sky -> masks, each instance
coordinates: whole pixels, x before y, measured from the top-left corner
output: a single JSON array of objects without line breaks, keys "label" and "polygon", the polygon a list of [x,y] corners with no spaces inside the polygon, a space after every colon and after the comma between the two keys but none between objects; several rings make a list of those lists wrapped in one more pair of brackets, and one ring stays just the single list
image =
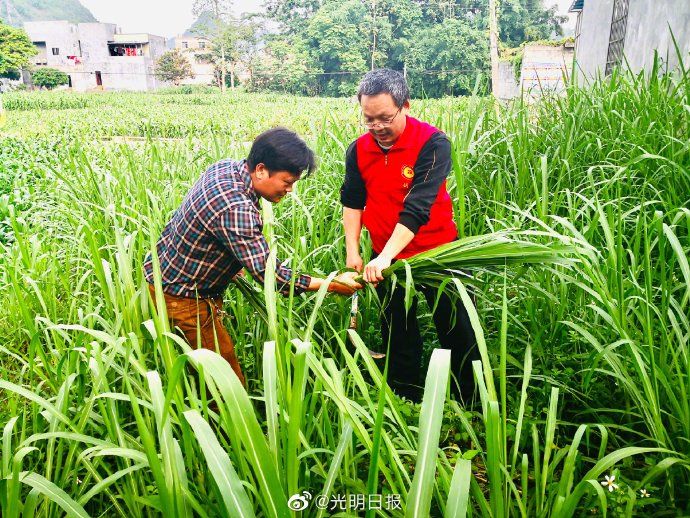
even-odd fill
[{"label": "sky", "polygon": [[[171,37],[183,32],[191,26],[195,19],[191,12],[193,0],[119,0],[115,2],[111,0],[80,0],[82,4],[90,10],[99,22],[114,23],[122,28],[123,32],[144,32],[166,37]],[[259,12],[264,0],[233,0],[237,15],[247,12]]]},{"label": "sky", "polygon": [[[144,32],[166,37],[172,37],[185,31],[195,21],[191,11],[193,0],[119,0],[115,2],[111,0],[81,0],[82,4],[89,9],[100,22],[114,23],[121,27],[124,32]],[[237,15],[247,12],[258,12],[262,10],[263,0],[233,0]],[[559,13],[566,14],[573,0],[544,0],[546,6],[557,5]],[[571,16],[568,26],[574,26],[574,17]]]}]

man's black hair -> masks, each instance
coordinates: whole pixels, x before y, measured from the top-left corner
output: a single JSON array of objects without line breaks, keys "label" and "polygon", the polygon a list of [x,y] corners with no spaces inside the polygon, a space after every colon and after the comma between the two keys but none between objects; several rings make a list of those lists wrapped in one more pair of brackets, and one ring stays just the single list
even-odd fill
[{"label": "man's black hair", "polygon": [[315,156],[313,152],[307,145],[295,132],[283,127],[276,127],[263,132],[253,141],[247,160],[249,170],[253,171],[258,164],[263,163],[270,173],[278,171],[287,171],[296,176],[301,175],[307,176],[312,173],[316,166]]}]

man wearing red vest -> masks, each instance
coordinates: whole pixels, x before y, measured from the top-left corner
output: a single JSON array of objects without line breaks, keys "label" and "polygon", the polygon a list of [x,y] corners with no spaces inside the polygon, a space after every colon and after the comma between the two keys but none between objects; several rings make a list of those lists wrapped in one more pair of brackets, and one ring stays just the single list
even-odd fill
[{"label": "man wearing red vest", "polygon": [[[452,201],[446,189],[446,179],[451,167],[451,147],[447,136],[436,128],[409,116],[409,92],[405,79],[400,73],[386,68],[368,72],[360,83],[358,94],[364,125],[368,131],[349,146],[346,155],[346,175],[341,191],[347,254],[347,266],[363,273],[365,281],[377,283],[383,279],[381,272],[395,260],[407,258],[457,239],[457,229],[453,219]],[[376,287],[382,304],[381,327],[384,348],[389,345],[389,384],[399,395],[419,402],[422,392],[420,385],[422,341],[416,314],[416,299],[406,314],[404,302],[404,290],[399,287],[391,292],[387,282]],[[474,386],[471,362],[479,357],[475,338],[467,312],[459,298],[454,299],[444,292],[436,302],[436,289],[424,286],[416,286],[424,295],[430,307],[435,309],[433,318],[441,346],[451,350],[451,370],[457,381],[451,383],[454,395],[467,401],[473,396]],[[367,228],[372,242],[373,258],[365,267],[360,254],[360,237],[362,226]]]}]

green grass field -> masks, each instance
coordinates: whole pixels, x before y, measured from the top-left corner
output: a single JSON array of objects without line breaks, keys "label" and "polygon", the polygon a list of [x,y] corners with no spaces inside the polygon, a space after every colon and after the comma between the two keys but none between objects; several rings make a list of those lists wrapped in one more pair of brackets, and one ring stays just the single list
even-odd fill
[{"label": "green grass field", "polygon": [[[346,146],[359,134],[357,104],[351,100],[242,94],[17,93],[3,96],[8,118],[0,139],[0,508],[3,517],[32,516],[291,516],[288,499],[298,493],[308,505],[300,516],[505,516],[580,516],[597,512],[618,516],[682,516],[690,511],[690,77],[614,75],[609,81],[531,106],[497,106],[483,97],[412,102],[412,114],[444,129],[453,141],[454,169],[449,184],[462,237],[512,230],[536,231],[570,237],[589,251],[572,264],[473,268],[477,310],[471,311],[483,360],[475,366],[482,402],[472,411],[447,398],[448,358],[436,345],[428,308],[420,311],[427,347],[428,375],[423,405],[414,407],[382,389],[383,367],[368,357],[367,348],[381,348],[374,293],[362,292],[358,334],[348,330],[350,300],[321,293],[284,297],[251,282],[231,287],[226,296],[227,321],[249,384],[247,393],[218,355],[192,349],[174,334],[149,301],[140,265],[173,210],[204,168],[223,157],[243,158],[253,137],[270,126],[285,125],[304,135],[321,160],[317,174],[298,183],[293,197],[265,210],[266,229],[277,255],[299,269],[325,276],[344,267],[345,255],[338,197]],[[218,415],[207,407],[206,385],[220,402]],[[446,288],[464,294],[463,287],[451,282]],[[601,485],[614,475],[616,488]]]}]

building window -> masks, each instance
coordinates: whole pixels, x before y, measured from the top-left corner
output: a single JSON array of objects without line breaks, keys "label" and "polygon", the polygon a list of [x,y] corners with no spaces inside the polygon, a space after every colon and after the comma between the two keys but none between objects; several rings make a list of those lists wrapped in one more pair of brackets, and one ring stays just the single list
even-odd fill
[{"label": "building window", "polygon": [[185,49],[189,48],[188,47],[188,43],[187,41],[183,41],[182,43],[182,47]]},{"label": "building window", "polygon": [[59,55],[59,48],[52,48],[52,55],[56,56]]},{"label": "building window", "polygon": [[206,47],[206,42],[204,41],[199,41],[199,48],[201,49],[205,49]]},{"label": "building window", "polygon": [[33,42],[37,52],[36,56],[33,59],[33,63],[36,65],[47,65],[47,46],[45,41],[35,41]]},{"label": "building window", "polygon": [[139,56],[148,55],[148,53],[145,49],[144,44],[136,43],[109,43],[108,46],[110,56]]},{"label": "building window", "polygon": [[623,57],[629,7],[629,0],[614,0],[613,10],[609,43],[605,73],[606,76],[610,75],[613,69],[621,64]]}]

